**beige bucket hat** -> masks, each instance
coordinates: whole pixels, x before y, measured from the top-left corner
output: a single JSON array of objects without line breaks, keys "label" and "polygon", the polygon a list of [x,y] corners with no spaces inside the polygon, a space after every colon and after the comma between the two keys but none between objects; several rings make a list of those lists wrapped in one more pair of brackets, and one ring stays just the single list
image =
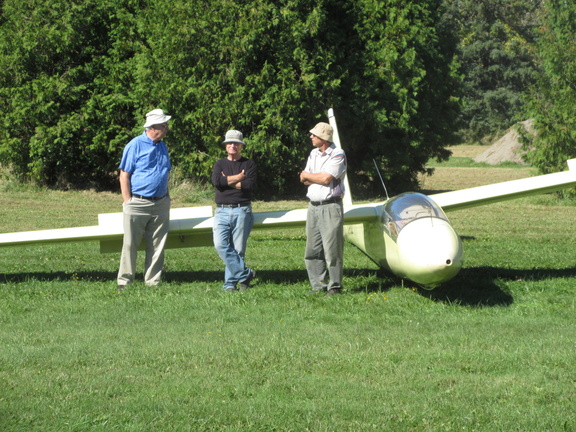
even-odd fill
[{"label": "beige bucket hat", "polygon": [[310,130],[310,133],[322,139],[331,143],[333,142],[333,130],[332,126],[327,123],[322,122],[318,122],[314,128]]}]

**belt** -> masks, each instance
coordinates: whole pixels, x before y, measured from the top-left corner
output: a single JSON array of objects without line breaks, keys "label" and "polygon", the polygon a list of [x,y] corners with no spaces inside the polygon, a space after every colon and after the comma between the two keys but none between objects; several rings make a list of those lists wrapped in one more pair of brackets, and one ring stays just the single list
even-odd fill
[{"label": "belt", "polygon": [[314,206],[318,206],[328,204],[339,203],[342,201],[342,197],[336,197],[322,201],[310,201],[310,204]]},{"label": "belt", "polygon": [[229,208],[246,207],[251,205],[251,202],[247,201],[249,202],[242,202],[234,204],[217,204],[217,207],[224,208]]},{"label": "belt", "polygon": [[160,197],[148,197],[140,195],[136,195],[134,194],[131,196],[140,199],[142,199],[152,201],[158,201],[166,197],[168,194],[165,195]]}]

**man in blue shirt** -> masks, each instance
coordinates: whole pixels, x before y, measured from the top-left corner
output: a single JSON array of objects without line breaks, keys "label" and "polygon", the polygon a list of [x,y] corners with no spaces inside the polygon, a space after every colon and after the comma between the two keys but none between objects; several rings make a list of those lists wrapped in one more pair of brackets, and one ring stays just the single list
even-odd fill
[{"label": "man in blue shirt", "polygon": [[119,291],[134,281],[137,252],[144,237],[146,244],[146,252],[144,274],[145,285],[152,286],[160,284],[164,260],[164,248],[169,228],[170,198],[168,194],[168,181],[171,165],[167,147],[163,140],[168,131],[168,121],[172,117],[167,115],[160,109],[155,109],[146,114],[145,131],[130,141],[124,149],[120,169],[120,184],[123,201],[123,214],[124,237],[120,265],[117,279]]}]

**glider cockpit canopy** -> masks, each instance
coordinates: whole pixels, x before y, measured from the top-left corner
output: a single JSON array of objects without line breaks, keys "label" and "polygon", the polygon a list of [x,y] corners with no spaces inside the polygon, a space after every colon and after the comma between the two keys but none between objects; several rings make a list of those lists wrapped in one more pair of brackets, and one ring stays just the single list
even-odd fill
[{"label": "glider cockpit canopy", "polygon": [[424,194],[413,192],[401,194],[385,202],[381,218],[382,226],[388,232],[392,239],[396,240],[399,233],[403,227],[414,220],[422,218],[437,218],[449,221],[442,209]]}]

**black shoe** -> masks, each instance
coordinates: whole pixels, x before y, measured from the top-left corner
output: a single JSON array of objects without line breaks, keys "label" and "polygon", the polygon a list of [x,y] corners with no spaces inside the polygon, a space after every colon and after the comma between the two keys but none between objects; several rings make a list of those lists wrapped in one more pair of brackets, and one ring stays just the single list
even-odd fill
[{"label": "black shoe", "polygon": [[239,283],[239,290],[243,291],[251,287],[250,283],[256,276],[256,271],[252,269],[250,269],[250,274],[246,280]]},{"label": "black shoe", "polygon": [[340,288],[332,288],[327,291],[327,296],[329,296],[338,295],[342,293]]}]

